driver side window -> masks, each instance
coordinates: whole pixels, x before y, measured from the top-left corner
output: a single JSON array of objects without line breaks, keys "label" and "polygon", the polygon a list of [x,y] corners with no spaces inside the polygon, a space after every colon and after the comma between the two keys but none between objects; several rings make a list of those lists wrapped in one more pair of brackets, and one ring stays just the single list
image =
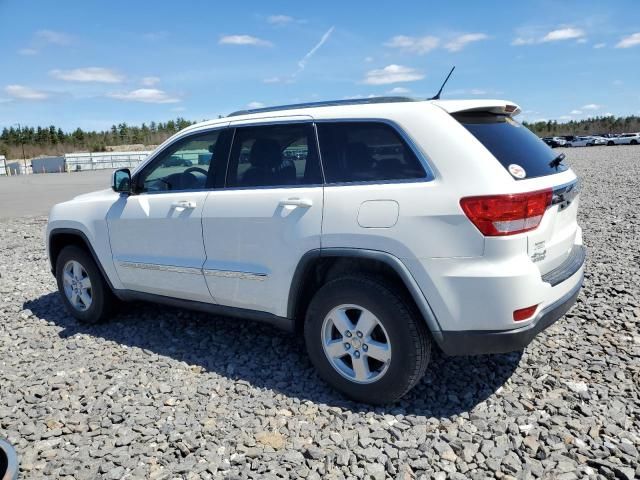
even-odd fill
[{"label": "driver side window", "polygon": [[222,131],[219,129],[190,136],[180,140],[170,146],[158,155],[154,160],[141,174],[138,181],[138,191],[143,192],[152,192],[194,190],[201,190],[214,183],[207,178],[215,174],[216,161],[224,162],[223,158],[217,159],[217,153],[218,140]]}]

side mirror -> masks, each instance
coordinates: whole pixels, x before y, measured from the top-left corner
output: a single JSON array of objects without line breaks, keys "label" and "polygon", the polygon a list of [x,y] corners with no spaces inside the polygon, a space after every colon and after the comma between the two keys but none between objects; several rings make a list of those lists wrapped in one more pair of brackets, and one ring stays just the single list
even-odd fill
[{"label": "side mirror", "polygon": [[112,189],[116,192],[127,193],[131,193],[131,171],[127,168],[123,168],[113,172],[112,181]]}]

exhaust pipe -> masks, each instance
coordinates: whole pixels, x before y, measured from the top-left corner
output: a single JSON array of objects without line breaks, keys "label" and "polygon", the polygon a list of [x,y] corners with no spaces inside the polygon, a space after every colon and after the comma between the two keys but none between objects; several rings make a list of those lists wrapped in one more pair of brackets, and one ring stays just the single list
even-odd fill
[{"label": "exhaust pipe", "polygon": [[18,463],[15,451],[9,443],[1,439],[0,440],[0,480],[16,480],[18,477]]}]

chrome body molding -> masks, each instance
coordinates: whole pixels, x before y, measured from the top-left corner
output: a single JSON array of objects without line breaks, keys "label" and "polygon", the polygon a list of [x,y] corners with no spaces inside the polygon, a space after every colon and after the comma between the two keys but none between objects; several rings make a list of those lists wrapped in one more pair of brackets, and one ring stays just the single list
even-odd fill
[{"label": "chrome body molding", "polygon": [[122,267],[125,268],[143,269],[148,270],[169,272],[187,274],[202,274],[202,270],[200,268],[192,267],[182,267],[170,265],[155,264],[136,262],[125,262],[121,261],[117,263]]},{"label": "chrome body molding", "polygon": [[256,273],[236,271],[223,270],[203,269],[204,276],[211,276],[229,278],[235,278],[239,279],[248,280],[264,281],[268,276],[267,274],[263,273]]},{"label": "chrome body molding", "polygon": [[257,273],[225,270],[205,269],[194,267],[182,267],[170,265],[155,264],[136,262],[118,261],[118,265],[124,268],[141,269],[186,274],[196,274],[200,275],[221,277],[228,278],[234,278],[246,280],[252,280],[263,281],[269,276],[264,273]]}]

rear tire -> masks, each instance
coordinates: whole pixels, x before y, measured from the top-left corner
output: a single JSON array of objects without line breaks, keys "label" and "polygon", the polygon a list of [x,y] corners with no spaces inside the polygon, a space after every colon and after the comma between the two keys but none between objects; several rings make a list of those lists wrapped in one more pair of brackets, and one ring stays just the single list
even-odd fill
[{"label": "rear tire", "polygon": [[311,360],[321,377],[334,388],[353,400],[373,404],[387,404],[398,400],[417,384],[425,372],[431,355],[431,338],[424,321],[405,294],[378,277],[353,275],[339,278],[326,283],[314,296],[307,311],[304,328],[305,343]]},{"label": "rear tire", "polygon": [[613,146],[616,144],[612,141],[608,141],[607,144],[607,146]]},{"label": "rear tire", "polygon": [[56,261],[56,277],[59,291],[65,307],[69,314],[81,322],[91,324],[99,323],[107,319],[114,310],[117,303],[116,299],[102,275],[91,255],[85,250],[76,246],[67,246],[62,249]]},{"label": "rear tire", "polygon": [[631,146],[632,145],[636,145],[638,144],[637,140],[634,139],[630,141]]}]

